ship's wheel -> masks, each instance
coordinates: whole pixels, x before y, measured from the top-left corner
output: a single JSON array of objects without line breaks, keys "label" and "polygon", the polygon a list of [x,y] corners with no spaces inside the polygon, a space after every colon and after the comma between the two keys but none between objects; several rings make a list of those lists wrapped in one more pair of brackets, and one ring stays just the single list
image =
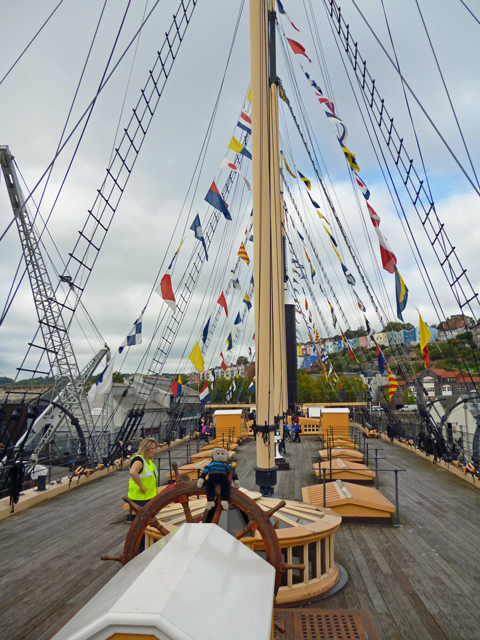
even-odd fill
[{"label": "ship's wheel", "polygon": [[[125,565],[137,555],[141,539],[145,533],[147,526],[154,527],[163,535],[171,533],[154,517],[166,507],[174,502],[180,503],[184,510],[186,522],[190,523],[194,522],[189,503],[190,497],[206,496],[205,488],[199,489],[194,481],[184,482],[177,480],[174,486],[162,490],[156,497],[152,499],[142,508],[137,505],[126,497],[122,498],[136,511],[136,516],[128,532],[122,555],[114,557],[108,556],[101,556],[106,560],[116,560]],[[281,501],[269,511],[263,511],[248,495],[237,489],[231,487],[229,503],[241,510],[247,516],[248,524],[239,532],[234,537],[239,540],[245,536],[258,531],[264,543],[266,559],[274,568],[276,572],[275,585],[275,595],[280,587],[281,574],[284,570],[292,568],[299,568],[299,565],[292,566],[283,562],[281,548],[273,525],[270,518],[277,510],[285,506],[285,502]],[[222,511],[219,494],[220,487],[218,486],[213,516],[210,521],[214,524],[218,524]]]}]

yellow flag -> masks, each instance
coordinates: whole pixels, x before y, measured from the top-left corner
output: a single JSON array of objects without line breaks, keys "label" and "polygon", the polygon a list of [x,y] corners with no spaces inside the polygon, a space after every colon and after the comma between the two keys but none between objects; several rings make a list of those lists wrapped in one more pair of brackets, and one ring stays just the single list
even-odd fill
[{"label": "yellow flag", "polygon": [[247,95],[247,99],[250,103],[251,101],[251,88],[250,88]]},{"label": "yellow flag", "polygon": [[284,155],[284,160],[285,166],[290,175],[294,178],[296,178],[296,177],[289,167],[285,157]]},{"label": "yellow flag", "polygon": [[233,136],[228,147],[230,149],[237,153],[241,153],[242,152],[244,148],[242,144],[234,137]]},{"label": "yellow flag", "polygon": [[432,335],[427,326],[424,322],[419,312],[419,319],[420,341],[420,349],[422,352],[427,345]]},{"label": "yellow flag", "polygon": [[197,342],[189,356],[190,360],[200,374],[205,368],[204,360],[198,342]]},{"label": "yellow flag", "polygon": [[317,209],[316,210],[316,211],[321,220],[322,219],[326,221],[325,222],[331,226],[327,218]]}]

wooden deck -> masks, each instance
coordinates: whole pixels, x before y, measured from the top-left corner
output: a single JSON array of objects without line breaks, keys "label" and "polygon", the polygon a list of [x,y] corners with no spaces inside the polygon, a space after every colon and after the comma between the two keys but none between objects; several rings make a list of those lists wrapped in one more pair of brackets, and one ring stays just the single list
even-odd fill
[{"label": "wooden deck", "polygon": [[[400,474],[400,520],[405,528],[397,529],[386,523],[356,522],[342,525],[336,537],[335,559],[348,571],[349,579],[343,591],[311,606],[330,609],[365,609],[371,612],[382,640],[448,640],[480,638],[480,491],[457,477],[408,451],[389,443],[375,441],[383,449],[380,467],[403,467],[409,470]],[[124,469],[0,522],[0,637],[10,640],[45,640],[59,621],[89,600],[120,568],[120,564],[99,561],[100,554],[116,555],[121,551],[127,528],[121,501],[128,485],[128,471]],[[278,472],[277,492],[287,499],[301,500],[301,487],[315,482],[311,456],[317,456],[318,439],[303,437],[301,444],[287,443],[287,456],[291,470]],[[255,490],[253,468],[255,464],[254,443],[251,439],[237,448],[238,473],[242,486]],[[379,488],[391,502],[395,501],[393,473],[380,471]],[[176,458],[183,454],[175,449]]]}]

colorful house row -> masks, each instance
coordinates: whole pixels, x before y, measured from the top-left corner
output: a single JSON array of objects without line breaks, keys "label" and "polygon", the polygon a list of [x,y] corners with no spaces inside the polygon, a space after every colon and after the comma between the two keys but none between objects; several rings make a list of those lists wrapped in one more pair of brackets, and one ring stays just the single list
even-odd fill
[{"label": "colorful house row", "polygon": [[[382,347],[386,347],[397,344],[404,344],[407,346],[418,344],[420,340],[419,333],[419,329],[416,327],[409,331],[405,330],[390,332],[379,332],[374,334],[374,338],[378,345]],[[305,345],[297,344],[297,356],[299,359],[309,356],[318,356],[318,345],[314,344],[307,344]],[[338,353],[346,348],[342,340],[336,340],[328,339],[323,342],[328,355]],[[368,344],[368,336],[361,336],[349,339],[348,341],[352,349],[361,348],[369,348],[373,347],[373,343]],[[432,335],[430,342],[436,341],[439,337],[439,333],[437,329],[428,327]]]}]

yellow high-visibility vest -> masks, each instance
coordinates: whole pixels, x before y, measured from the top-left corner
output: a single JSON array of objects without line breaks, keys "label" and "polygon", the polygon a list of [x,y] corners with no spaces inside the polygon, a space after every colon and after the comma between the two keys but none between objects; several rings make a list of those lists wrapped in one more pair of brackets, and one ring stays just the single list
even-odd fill
[{"label": "yellow high-visibility vest", "polygon": [[139,458],[143,463],[143,467],[139,475],[141,482],[147,491],[143,494],[134,480],[130,477],[129,484],[128,497],[133,500],[148,500],[156,496],[157,492],[156,486],[157,482],[158,472],[153,460],[146,460],[143,456],[136,454],[131,461],[130,466]]}]

